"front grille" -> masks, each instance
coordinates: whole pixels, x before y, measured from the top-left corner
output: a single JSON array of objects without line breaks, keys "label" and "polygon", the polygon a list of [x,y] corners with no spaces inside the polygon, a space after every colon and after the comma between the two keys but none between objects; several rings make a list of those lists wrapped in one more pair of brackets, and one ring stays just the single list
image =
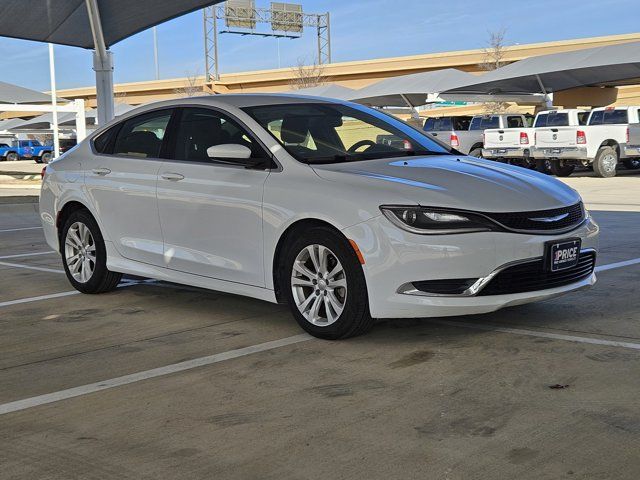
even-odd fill
[{"label": "front grille", "polygon": [[542,259],[512,266],[501,271],[479,292],[479,296],[511,294],[551,289],[571,284],[589,277],[594,271],[596,260],[596,254],[592,251],[583,251],[580,255],[578,264],[574,267],[556,272],[545,271]]},{"label": "front grille", "polygon": [[[583,222],[585,215],[584,209],[581,202],[572,206],[554,209],[537,211],[506,213],[485,213],[485,215],[508,229],[522,231],[545,231],[566,230],[578,225]],[[557,220],[552,219],[563,215],[564,217]]]}]

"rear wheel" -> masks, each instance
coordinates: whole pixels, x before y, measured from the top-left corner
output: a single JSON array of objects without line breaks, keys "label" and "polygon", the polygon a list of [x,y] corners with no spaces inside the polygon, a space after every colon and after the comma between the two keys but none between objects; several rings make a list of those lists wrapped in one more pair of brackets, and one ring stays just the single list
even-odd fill
[{"label": "rear wheel", "polygon": [[575,168],[575,164],[570,164],[565,160],[555,160],[550,163],[550,169],[553,174],[558,177],[568,177],[574,172]]},{"label": "rear wheel", "polygon": [[482,153],[482,148],[475,148],[470,151],[469,155],[473,157],[479,158],[483,158]]},{"label": "rear wheel", "polygon": [[593,165],[594,172],[598,177],[605,178],[615,177],[616,173],[616,169],[618,161],[618,155],[616,149],[610,146],[603,146],[598,151],[594,160]]},{"label": "rear wheel", "polygon": [[626,159],[622,162],[626,169],[633,170],[635,170],[640,168],[640,158],[635,158],[631,159]]},{"label": "rear wheel", "polygon": [[298,236],[287,246],[285,259],[280,269],[281,284],[293,314],[299,325],[311,335],[325,339],[342,339],[362,334],[369,330],[374,324],[369,312],[368,298],[364,274],[356,253],[349,243],[338,233],[327,227],[315,227]]},{"label": "rear wheel", "polygon": [[15,152],[11,152],[6,155],[6,160],[9,161],[18,161],[19,159],[19,157],[17,153]]},{"label": "rear wheel", "polygon": [[71,214],[66,221],[61,234],[61,251],[64,268],[70,283],[78,290],[83,293],[101,293],[110,291],[116,288],[123,274],[109,271],[106,266],[106,250],[103,238],[96,221],[87,210],[80,210]]},{"label": "rear wheel", "polygon": [[50,152],[46,152],[42,154],[39,162],[36,158],[36,162],[38,163],[42,163],[47,164],[51,161],[52,157],[52,153]]}]

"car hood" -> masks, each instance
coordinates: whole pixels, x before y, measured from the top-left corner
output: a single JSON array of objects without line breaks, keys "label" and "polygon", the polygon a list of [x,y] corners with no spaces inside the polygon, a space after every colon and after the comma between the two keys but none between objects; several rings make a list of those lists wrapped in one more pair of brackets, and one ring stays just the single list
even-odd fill
[{"label": "car hood", "polygon": [[335,164],[313,165],[313,169],[320,177],[330,181],[342,182],[355,188],[371,188],[373,198],[382,202],[392,202],[490,212],[507,212],[544,210],[572,205],[581,200],[576,191],[556,179],[531,170],[472,157],[445,155],[370,160]]}]

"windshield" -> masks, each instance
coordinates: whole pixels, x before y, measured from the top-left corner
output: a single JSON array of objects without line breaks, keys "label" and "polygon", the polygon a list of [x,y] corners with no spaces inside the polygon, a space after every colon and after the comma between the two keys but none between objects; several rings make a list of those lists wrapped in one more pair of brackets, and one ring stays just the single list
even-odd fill
[{"label": "windshield", "polygon": [[417,130],[392,117],[368,108],[327,103],[309,103],[307,104],[289,104],[249,107],[242,108],[274,137],[290,154],[300,161],[307,163],[334,163],[392,157],[417,155],[448,154],[450,150]]}]

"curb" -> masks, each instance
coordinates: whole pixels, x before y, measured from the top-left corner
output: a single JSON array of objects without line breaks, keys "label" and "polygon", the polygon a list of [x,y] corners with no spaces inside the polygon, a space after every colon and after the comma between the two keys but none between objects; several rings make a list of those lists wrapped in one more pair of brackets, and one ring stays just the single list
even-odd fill
[{"label": "curb", "polygon": [[3,196],[5,197],[0,196],[0,205],[11,204],[35,204],[39,203],[39,197],[40,196],[36,195],[28,196]]}]

